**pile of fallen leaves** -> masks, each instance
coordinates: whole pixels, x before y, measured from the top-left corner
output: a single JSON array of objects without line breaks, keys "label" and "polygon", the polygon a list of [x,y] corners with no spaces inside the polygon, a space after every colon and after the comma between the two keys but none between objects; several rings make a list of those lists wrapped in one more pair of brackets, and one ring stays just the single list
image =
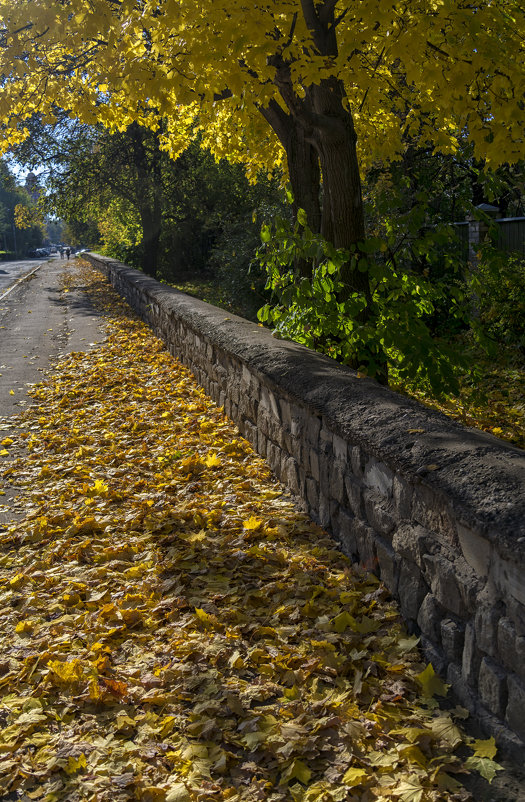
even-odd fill
[{"label": "pile of fallen leaves", "polygon": [[[3,479],[23,486],[27,516],[0,536],[0,691],[0,796],[4,799],[175,802],[226,800],[346,801],[399,800],[406,802],[467,799],[456,778],[473,767],[489,778],[496,772],[494,741],[469,741],[455,722],[467,713],[459,708],[444,713],[432,697],[447,690],[421,658],[381,583],[351,565],[322,531],[297,512],[264,465],[232,425],[144,325],[134,318],[98,275],[85,268],[82,279],[108,316],[107,339],[89,352],[64,357],[51,378],[33,390],[34,404],[24,412],[18,435],[3,439]],[[22,441],[27,453],[17,460],[15,450]]]}]

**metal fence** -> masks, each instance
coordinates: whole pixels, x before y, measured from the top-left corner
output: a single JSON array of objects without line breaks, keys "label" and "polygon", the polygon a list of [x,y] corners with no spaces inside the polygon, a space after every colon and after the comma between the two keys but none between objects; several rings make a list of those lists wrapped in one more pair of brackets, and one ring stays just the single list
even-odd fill
[{"label": "metal fence", "polygon": [[525,217],[518,217],[516,218],[505,218],[493,220],[498,229],[497,247],[502,250],[513,253],[525,255]]},{"label": "metal fence", "polygon": [[525,256],[525,217],[493,219],[489,222],[474,220],[454,223],[458,244],[458,257],[464,262],[475,261],[479,250],[483,242],[492,240],[495,247],[510,254],[516,254],[520,256]]}]

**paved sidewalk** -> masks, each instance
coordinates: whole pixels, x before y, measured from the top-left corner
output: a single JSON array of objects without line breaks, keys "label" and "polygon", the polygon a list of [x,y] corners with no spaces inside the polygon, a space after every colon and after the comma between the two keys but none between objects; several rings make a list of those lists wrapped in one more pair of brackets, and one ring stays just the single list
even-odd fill
[{"label": "paved sidewalk", "polygon": [[[87,350],[91,344],[103,339],[102,322],[99,312],[93,309],[78,280],[80,275],[78,264],[73,260],[67,263],[53,260],[43,265],[34,275],[22,282],[0,302],[0,440],[8,436],[11,430],[11,417],[17,415],[31,401],[27,394],[29,386],[42,380],[45,373],[63,353]],[[0,497],[0,525],[11,518],[14,510],[6,509],[16,494],[16,488],[7,488],[5,496]],[[65,281],[72,284],[68,290],[64,285]]]}]

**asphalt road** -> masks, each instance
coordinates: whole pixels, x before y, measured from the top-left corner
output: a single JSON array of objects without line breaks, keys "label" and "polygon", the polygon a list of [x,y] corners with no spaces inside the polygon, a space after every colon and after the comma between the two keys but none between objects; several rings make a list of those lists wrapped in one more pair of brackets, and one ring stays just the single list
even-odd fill
[{"label": "asphalt road", "polygon": [[[59,258],[46,262],[31,276],[17,284],[10,292],[0,291],[0,442],[14,431],[17,416],[31,400],[27,393],[30,386],[42,380],[62,354],[89,349],[93,344],[103,339],[102,319],[92,307],[83,290],[81,274],[75,258],[68,262]],[[0,461],[0,488],[6,494],[0,498],[0,527],[17,512],[12,506],[18,488],[2,485]],[[72,278],[68,291],[64,291],[63,281],[66,271]],[[11,286],[17,271],[13,268]],[[38,266],[37,262],[31,266],[31,270]],[[25,272],[29,263],[24,261]]]},{"label": "asphalt road", "polygon": [[0,262],[0,298],[6,290],[14,284],[18,278],[27,274],[42,264],[47,262],[47,257],[45,258],[18,261]]}]

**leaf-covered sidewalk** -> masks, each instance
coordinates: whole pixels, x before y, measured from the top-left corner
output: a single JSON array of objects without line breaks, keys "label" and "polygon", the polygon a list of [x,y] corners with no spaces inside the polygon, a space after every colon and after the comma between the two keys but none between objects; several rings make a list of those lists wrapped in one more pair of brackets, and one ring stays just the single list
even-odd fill
[{"label": "leaf-covered sidewalk", "polygon": [[[376,578],[353,568],[321,530],[301,516],[239,433],[144,325],[135,319],[99,275],[84,266],[81,280],[108,315],[107,340],[89,352],[65,357],[47,382],[33,390],[34,404],[24,412],[18,435],[1,438],[0,476],[23,485],[27,515],[0,537],[1,690],[0,797],[7,800],[140,800],[156,802],[279,800],[400,800],[418,802],[469,798],[456,782],[462,770],[476,766],[489,776],[495,772],[493,740],[473,742],[470,749],[454,719],[466,711],[442,712],[431,697],[445,690],[404,632],[397,610]],[[453,751],[460,745],[464,762]],[[24,440],[26,453],[16,456]]]}]

